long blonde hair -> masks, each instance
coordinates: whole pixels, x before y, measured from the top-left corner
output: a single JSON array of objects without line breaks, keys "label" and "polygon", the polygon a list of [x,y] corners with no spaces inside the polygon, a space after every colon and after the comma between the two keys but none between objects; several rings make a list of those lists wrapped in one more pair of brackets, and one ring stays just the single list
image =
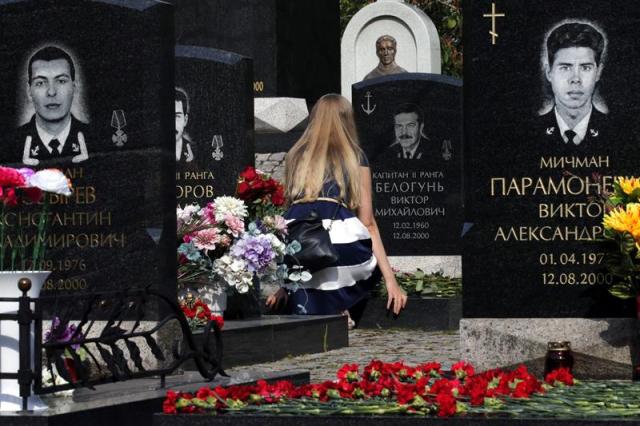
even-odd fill
[{"label": "long blonde hair", "polygon": [[348,99],[336,94],[329,94],[320,98],[312,109],[308,126],[301,137],[287,154],[285,170],[286,177],[285,188],[286,196],[289,202],[296,200],[312,201],[320,196],[325,181],[334,180],[339,187],[341,200],[348,202],[350,208],[354,209],[359,206],[361,190],[359,172],[360,158],[363,154],[358,142],[352,107]]}]

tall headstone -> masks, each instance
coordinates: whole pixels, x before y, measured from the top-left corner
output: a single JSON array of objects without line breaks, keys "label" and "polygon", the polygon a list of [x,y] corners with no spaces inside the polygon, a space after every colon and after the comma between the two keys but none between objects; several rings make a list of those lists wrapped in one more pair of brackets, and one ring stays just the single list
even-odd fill
[{"label": "tall headstone", "polygon": [[[351,99],[351,85],[362,80],[368,76],[378,75],[375,71],[381,63],[387,61],[378,56],[379,41],[389,44],[383,48],[394,50],[385,52],[384,56],[394,56],[389,60],[395,60],[395,72],[415,72],[440,74],[441,68],[440,42],[436,28],[431,20],[422,10],[401,0],[377,0],[358,11],[349,22],[342,37],[341,46],[341,91],[343,96]],[[391,36],[388,40],[380,40],[384,36]]]},{"label": "tall headstone", "polygon": [[195,202],[201,204],[220,195],[231,195],[235,193],[238,174],[247,166],[254,164],[252,70],[252,60],[237,54],[209,48],[178,45],[176,49],[175,90],[176,122],[176,160],[177,202],[181,205]]},{"label": "tall headstone", "polygon": [[450,77],[426,74],[406,73],[366,81],[353,85],[353,103],[360,142],[369,160],[371,169],[375,215],[387,253],[391,255],[414,256],[439,255],[461,255],[460,236],[463,216],[462,195],[462,84],[460,80]]},{"label": "tall headstone", "polygon": [[[0,83],[0,132],[3,148],[0,152],[0,164],[39,169],[54,167],[62,169],[73,183],[74,193],[70,198],[50,197],[48,234],[45,260],[36,267],[53,271],[44,288],[43,295],[77,294],[149,286],[175,298],[175,196],[173,126],[173,104],[168,102],[173,91],[173,70],[172,9],[169,5],[147,0],[108,0],[0,1],[0,25],[3,29],[0,53],[0,70],[4,77]],[[40,206],[8,210],[4,218],[9,230],[3,243],[12,248],[24,244],[29,251],[37,229]]]},{"label": "tall headstone", "polygon": [[637,97],[640,81],[636,76],[639,58],[629,54],[640,47],[636,24],[640,11],[636,4],[589,1],[537,1],[474,1],[465,8],[465,144],[466,220],[471,227],[466,236],[463,262],[464,294],[463,321],[461,325],[462,356],[485,368],[533,359],[539,368],[548,340],[570,340],[580,361],[575,366],[579,375],[630,377],[630,348],[634,326],[625,318],[633,315],[633,306],[609,295],[606,286],[613,281],[604,264],[604,247],[595,241],[602,237],[603,208],[597,198],[612,188],[613,176],[636,174],[640,149],[632,132],[640,109]]},{"label": "tall headstone", "polygon": [[252,58],[254,62],[254,94],[258,97],[286,97],[303,98],[312,105],[324,93],[339,91],[339,79],[340,47],[339,4],[337,0],[308,1],[290,0],[178,0],[176,4],[176,40],[177,44],[205,46],[234,52]]}]

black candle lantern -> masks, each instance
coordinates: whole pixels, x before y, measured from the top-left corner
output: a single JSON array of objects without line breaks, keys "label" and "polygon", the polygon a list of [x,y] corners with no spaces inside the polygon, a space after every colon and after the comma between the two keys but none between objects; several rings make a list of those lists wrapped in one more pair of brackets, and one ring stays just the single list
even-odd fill
[{"label": "black candle lantern", "polygon": [[557,342],[548,342],[548,349],[545,361],[545,367],[544,374],[545,376],[552,371],[561,368],[567,368],[571,373],[574,363],[574,359],[572,354],[570,342],[566,341],[561,341]]}]

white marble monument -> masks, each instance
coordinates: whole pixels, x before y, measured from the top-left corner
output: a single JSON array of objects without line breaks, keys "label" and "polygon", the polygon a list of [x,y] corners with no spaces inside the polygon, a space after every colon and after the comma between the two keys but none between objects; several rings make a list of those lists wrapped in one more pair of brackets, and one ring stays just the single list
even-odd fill
[{"label": "white marble monument", "polygon": [[369,73],[379,65],[380,61],[376,53],[376,40],[383,35],[388,35],[396,39],[395,63],[406,71],[441,74],[441,54],[439,37],[435,26],[429,17],[420,9],[401,0],[379,0],[358,11],[349,22],[342,37],[341,48],[341,85],[342,95],[351,100],[351,85],[362,80]]}]

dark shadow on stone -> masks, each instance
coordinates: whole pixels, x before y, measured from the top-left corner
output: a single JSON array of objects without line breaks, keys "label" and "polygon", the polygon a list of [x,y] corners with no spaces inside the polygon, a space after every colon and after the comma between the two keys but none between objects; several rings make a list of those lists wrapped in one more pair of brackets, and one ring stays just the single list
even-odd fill
[{"label": "dark shadow on stone", "polygon": [[633,374],[633,368],[640,368],[640,321],[636,320],[627,321],[623,321],[611,319],[606,321],[610,327],[599,335],[603,338],[602,339],[614,347],[621,347],[628,346],[630,353],[629,359],[632,367],[630,369],[627,365],[628,373],[626,379],[633,375],[640,377],[640,370]]}]

